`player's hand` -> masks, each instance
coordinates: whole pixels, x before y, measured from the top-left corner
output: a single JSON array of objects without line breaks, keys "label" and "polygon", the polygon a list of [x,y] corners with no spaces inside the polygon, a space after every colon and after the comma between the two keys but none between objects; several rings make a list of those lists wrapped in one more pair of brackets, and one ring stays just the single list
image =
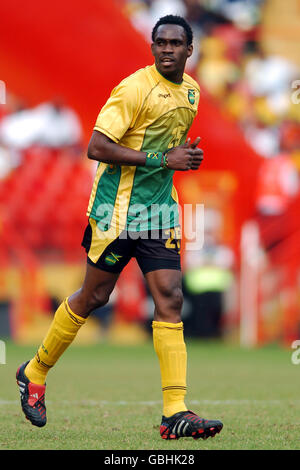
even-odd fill
[{"label": "player's hand", "polygon": [[203,160],[203,150],[197,147],[201,139],[200,137],[197,137],[193,143],[191,143],[191,139],[189,138],[186,143],[185,145],[187,145],[187,148],[191,148],[194,149],[193,161],[192,164],[191,169],[193,170],[197,170],[201,164]]},{"label": "player's hand", "polygon": [[180,171],[197,170],[202,162],[203,158],[203,151],[196,147],[200,141],[200,137],[197,137],[193,143],[191,143],[191,139],[188,139],[186,143],[181,146],[176,147],[169,151],[167,155],[168,157],[168,168],[173,170]]},{"label": "player's hand", "polygon": [[203,161],[203,150],[198,147],[198,145],[201,139],[201,137],[197,137],[197,139],[193,140],[195,141],[191,143],[191,139],[188,139],[186,143],[189,147],[187,148],[191,148],[194,149],[194,153],[192,166],[191,170],[198,170],[199,167]]}]

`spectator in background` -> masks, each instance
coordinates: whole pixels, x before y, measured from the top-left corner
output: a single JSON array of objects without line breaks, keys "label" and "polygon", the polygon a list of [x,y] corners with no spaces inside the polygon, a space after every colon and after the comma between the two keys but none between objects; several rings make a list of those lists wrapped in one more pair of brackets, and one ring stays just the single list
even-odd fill
[{"label": "spectator in background", "polygon": [[258,154],[262,156],[267,158],[271,158],[278,153],[279,149],[279,130],[278,126],[269,126],[264,122],[258,118],[254,118],[248,121],[244,127],[244,131],[245,137],[248,143],[254,150]]},{"label": "spectator in background", "polygon": [[188,316],[185,321],[185,331],[188,336],[211,338],[220,338],[222,335],[222,322],[226,309],[225,295],[230,288],[233,282],[234,253],[230,248],[222,243],[220,235],[222,220],[220,212],[214,209],[206,209],[205,213],[204,236],[204,246],[199,246],[199,250],[187,251],[185,258],[186,264],[183,281],[185,295],[190,305],[190,311]]},{"label": "spectator in background", "polygon": [[4,117],[0,125],[0,142],[8,148],[10,148],[22,150],[34,145],[45,146],[51,148],[57,148],[80,145],[82,136],[81,124],[75,112],[64,104],[61,99],[56,99],[51,102],[43,103],[33,108],[17,110],[17,111]]},{"label": "spectator in background", "polygon": [[232,22],[234,26],[242,30],[247,31],[251,30],[255,25],[259,23],[261,14],[261,7],[265,0],[215,0],[211,3],[213,3],[216,10],[223,14],[226,18]]},{"label": "spectator in background", "polygon": [[128,0],[126,10],[134,27],[143,35],[148,42],[152,31],[153,25],[159,18],[171,13],[174,15],[185,16],[186,11],[183,0]]},{"label": "spectator in background", "polygon": [[290,153],[291,155],[298,154],[300,150],[300,135],[299,122],[291,117],[284,121],[282,125],[280,130],[281,146],[282,150]]},{"label": "spectator in background", "polygon": [[26,109],[26,104],[21,98],[16,96],[7,90],[5,90],[5,102],[0,107],[0,180],[4,179],[17,167],[22,163],[22,156],[21,152],[14,148],[5,145],[5,143],[1,141],[1,130],[2,122],[10,116],[14,114],[16,115],[20,112]]},{"label": "spectator in background", "polygon": [[197,0],[127,0],[126,11],[133,25],[145,38],[148,42],[151,35],[152,26],[153,22],[157,21],[159,18],[168,14],[173,14],[185,17],[190,23],[194,32],[194,43],[195,45],[193,57],[189,59],[187,66],[189,70],[194,69],[198,62],[198,51],[201,38],[206,36],[212,27],[217,24],[222,24],[230,22],[220,13],[206,8]]},{"label": "spectator in background", "polygon": [[299,117],[291,114],[291,83],[297,75],[297,67],[285,58],[267,55],[257,41],[246,41],[240,59],[240,78],[235,82],[228,85],[223,100],[219,101],[228,115],[237,121],[249,144],[258,154],[268,158],[272,157],[282,151],[282,133],[289,128],[293,134],[299,133]]},{"label": "spectator in background", "polygon": [[4,179],[13,169],[19,165],[20,159],[18,153],[15,152],[9,149],[8,149],[0,144],[0,180]]},{"label": "spectator in background", "polygon": [[281,127],[278,134],[279,148],[278,152],[271,155],[263,161],[259,172],[256,190],[256,202],[257,218],[260,229],[260,234],[263,245],[266,249],[270,248],[285,238],[290,230],[284,217],[290,205],[299,192],[299,170],[293,157],[300,150],[299,123],[291,121],[285,121]]},{"label": "spectator in background", "polygon": [[253,54],[245,66],[245,78],[249,85],[251,94],[254,96],[264,96],[271,97],[286,93],[286,90],[290,88],[291,81],[297,76],[297,68],[288,60],[283,57],[275,55],[268,55],[264,50],[260,43],[258,42],[253,44],[254,48]]},{"label": "spectator in background", "polygon": [[298,175],[297,170],[294,165],[288,154],[280,153],[273,157],[264,161],[261,166],[258,180],[256,196],[256,205],[258,213],[262,216],[281,216],[287,209],[294,196],[298,193],[299,187]]},{"label": "spectator in background", "polygon": [[236,82],[239,76],[239,68],[234,62],[228,59],[227,55],[226,44],[221,39],[214,36],[208,36],[201,41],[201,59],[197,68],[197,75],[200,82],[212,96],[218,99],[224,98],[228,85]]}]

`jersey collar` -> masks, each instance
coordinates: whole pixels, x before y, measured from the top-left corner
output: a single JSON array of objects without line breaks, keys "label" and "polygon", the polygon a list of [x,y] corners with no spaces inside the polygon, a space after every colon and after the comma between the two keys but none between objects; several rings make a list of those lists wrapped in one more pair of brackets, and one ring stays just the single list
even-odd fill
[{"label": "jersey collar", "polygon": [[169,86],[177,88],[181,86],[183,82],[183,79],[180,83],[176,83],[172,81],[165,78],[157,69],[156,65],[154,63],[152,67],[151,67],[153,71],[159,80],[163,82]]}]

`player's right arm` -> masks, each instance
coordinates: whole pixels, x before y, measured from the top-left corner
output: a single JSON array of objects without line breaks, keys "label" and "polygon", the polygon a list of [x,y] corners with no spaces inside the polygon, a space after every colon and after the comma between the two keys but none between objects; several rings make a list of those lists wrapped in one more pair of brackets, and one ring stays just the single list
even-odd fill
[{"label": "player's right arm", "polygon": [[[88,158],[101,162],[118,165],[141,166],[146,166],[147,153],[138,151],[118,144],[116,143],[106,135],[96,130],[94,130],[88,146]],[[197,169],[201,163],[203,158],[203,154],[202,150],[196,147],[192,147],[198,139],[193,144],[176,147],[168,152],[168,164],[167,168],[177,171],[186,171],[192,169]],[[161,158],[161,166],[163,166],[163,161]]]}]

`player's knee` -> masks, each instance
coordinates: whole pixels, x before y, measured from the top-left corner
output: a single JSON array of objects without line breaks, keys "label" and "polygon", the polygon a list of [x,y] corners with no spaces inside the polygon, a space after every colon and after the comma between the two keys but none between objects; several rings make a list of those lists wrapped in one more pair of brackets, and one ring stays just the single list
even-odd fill
[{"label": "player's knee", "polygon": [[109,295],[104,288],[100,288],[99,289],[95,289],[88,299],[88,308],[89,310],[93,310],[97,308],[99,308],[107,304],[109,300]]},{"label": "player's knee", "polygon": [[163,303],[167,308],[169,310],[177,311],[177,312],[181,311],[181,310],[183,303],[183,295],[181,287],[177,286],[163,285],[160,288],[160,293],[162,301],[162,305]]},{"label": "player's knee", "polygon": [[177,287],[172,290],[171,300],[171,304],[174,310],[179,311],[181,311],[183,303],[183,296],[182,289],[178,287]]}]

